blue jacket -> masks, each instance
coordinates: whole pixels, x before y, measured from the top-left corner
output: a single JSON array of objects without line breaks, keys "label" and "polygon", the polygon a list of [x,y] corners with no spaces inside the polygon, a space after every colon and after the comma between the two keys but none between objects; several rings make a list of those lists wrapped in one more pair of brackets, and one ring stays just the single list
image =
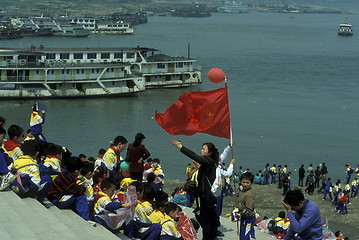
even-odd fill
[{"label": "blue jacket", "polygon": [[41,114],[35,111],[31,114],[30,121],[30,125],[31,133],[34,135],[42,134],[42,125],[45,121],[45,114],[43,113]]},{"label": "blue jacket", "polygon": [[8,155],[0,146],[0,174],[5,174],[9,172],[8,166],[13,163],[13,159],[10,157]]},{"label": "blue jacket", "polygon": [[321,217],[320,212],[318,206],[309,200],[305,199],[303,208],[299,211],[294,213],[288,213],[288,217],[290,221],[290,226],[286,235],[285,240],[293,239],[294,236],[297,232],[299,239],[304,240],[319,240],[323,239],[323,232],[322,228],[324,223]]},{"label": "blue jacket", "polygon": [[331,186],[331,182],[329,181],[327,181],[326,184],[325,190],[328,191],[329,191]]}]

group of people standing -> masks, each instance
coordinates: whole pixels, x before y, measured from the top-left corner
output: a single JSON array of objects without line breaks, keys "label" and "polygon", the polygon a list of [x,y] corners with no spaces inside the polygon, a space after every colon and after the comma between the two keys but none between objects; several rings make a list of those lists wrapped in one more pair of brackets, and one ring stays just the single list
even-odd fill
[{"label": "group of people standing", "polygon": [[[307,172],[307,176],[305,184],[306,189],[304,190],[309,194],[313,194],[316,188],[318,193],[323,193],[322,201],[325,201],[328,197],[336,209],[337,213],[341,213],[348,214],[348,204],[350,204],[350,198],[356,198],[358,194],[359,179],[359,166],[355,169],[352,168],[349,163],[345,164],[345,180],[342,182],[339,178],[333,185],[332,179],[328,175],[327,167],[324,162],[314,169],[311,163],[306,171],[305,171],[303,163],[299,169],[299,180],[298,185],[303,187],[303,180]],[[352,175],[356,175],[352,181]]]}]

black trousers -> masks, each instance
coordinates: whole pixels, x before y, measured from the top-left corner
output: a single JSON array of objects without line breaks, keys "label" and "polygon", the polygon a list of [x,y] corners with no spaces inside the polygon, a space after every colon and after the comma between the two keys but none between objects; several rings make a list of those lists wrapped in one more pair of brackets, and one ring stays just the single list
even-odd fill
[{"label": "black trousers", "polygon": [[143,178],[143,173],[141,172],[130,172],[130,175],[131,179],[136,180],[138,182],[142,182]]},{"label": "black trousers", "polygon": [[299,180],[298,185],[303,187],[304,175],[303,177],[299,177]]},{"label": "black trousers", "polygon": [[214,240],[216,237],[216,231],[219,225],[219,220],[215,210],[215,203],[209,203],[207,198],[201,197],[200,198],[200,208],[199,215],[196,216],[197,220],[200,224],[202,228],[203,232],[203,240]]}]

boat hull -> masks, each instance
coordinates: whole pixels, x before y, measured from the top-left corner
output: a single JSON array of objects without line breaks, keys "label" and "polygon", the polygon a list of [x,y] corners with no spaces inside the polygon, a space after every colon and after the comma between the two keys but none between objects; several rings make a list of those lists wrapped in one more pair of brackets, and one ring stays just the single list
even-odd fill
[{"label": "boat hull", "polygon": [[338,35],[341,36],[353,36],[353,33],[351,32],[338,32]]},{"label": "boat hull", "polygon": [[191,72],[185,72],[173,74],[166,74],[158,75],[144,74],[146,81],[146,89],[168,88],[186,87],[200,84],[202,83],[201,72],[199,71],[195,71]]},{"label": "boat hull", "polygon": [[133,97],[137,95],[137,92],[123,92],[119,91],[118,94],[115,90],[113,93],[95,92],[94,92],[90,94],[84,94],[77,92],[71,92],[67,91],[66,94],[52,95],[45,91],[38,91],[34,93],[26,92],[28,91],[16,90],[10,90],[12,91],[6,90],[0,90],[1,92],[0,99],[3,100],[10,100],[33,99],[70,99],[93,98],[100,98],[123,97]]}]

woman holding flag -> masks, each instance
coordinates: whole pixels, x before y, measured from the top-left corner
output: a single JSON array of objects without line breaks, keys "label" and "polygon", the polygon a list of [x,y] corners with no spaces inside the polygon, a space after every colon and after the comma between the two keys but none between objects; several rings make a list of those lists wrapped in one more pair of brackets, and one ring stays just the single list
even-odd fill
[{"label": "woman holding flag", "polygon": [[[226,76],[222,70],[218,68],[213,68],[208,73],[209,80],[214,83],[219,83],[225,81],[225,86],[221,88],[213,90],[201,92],[187,92],[181,95],[177,102],[168,107],[165,113],[155,113],[155,120],[164,130],[173,135],[192,135],[196,133],[205,133],[213,136],[226,138],[232,140],[228,95],[228,89],[226,81]],[[199,215],[196,215],[199,222],[203,230],[203,240],[215,240],[217,227],[220,225],[218,216],[216,215],[215,206],[217,200],[211,191],[211,187],[216,177],[216,170],[219,160],[219,155],[218,150],[213,143],[203,143],[200,156],[182,145],[181,141],[172,140],[172,144],[179,149],[182,153],[201,165],[198,170],[198,175],[197,179],[198,187],[197,195],[199,196],[200,204]]]},{"label": "woman holding flag", "polygon": [[203,143],[201,151],[201,155],[198,155],[189,149],[183,146],[181,142],[176,140],[172,140],[172,144],[176,147],[180,149],[183,154],[197,162],[201,165],[198,171],[198,194],[200,201],[200,206],[199,215],[197,218],[203,230],[203,240],[214,240],[216,237],[216,230],[219,225],[218,218],[215,211],[216,197],[215,198],[211,191],[211,186],[215,179],[216,175],[216,170],[218,163],[219,159],[219,155],[218,150],[213,143]]}]

